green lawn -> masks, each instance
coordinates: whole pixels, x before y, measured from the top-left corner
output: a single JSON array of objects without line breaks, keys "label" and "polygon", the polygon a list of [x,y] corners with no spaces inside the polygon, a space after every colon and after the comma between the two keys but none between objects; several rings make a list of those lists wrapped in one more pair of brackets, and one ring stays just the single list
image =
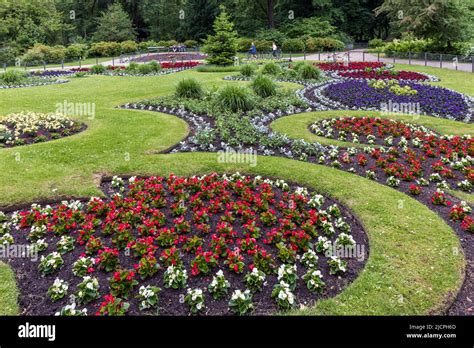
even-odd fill
[{"label": "green lawn", "polygon": [[[442,312],[456,293],[462,283],[465,261],[456,235],[436,214],[420,203],[398,191],[346,172],[322,166],[275,157],[258,157],[258,165],[254,168],[244,164],[239,165],[218,163],[216,153],[185,153],[169,155],[156,154],[181,140],[187,133],[186,123],[174,116],[153,112],[116,109],[116,105],[171,93],[177,81],[186,77],[194,77],[209,87],[232,82],[221,81],[228,73],[198,73],[194,71],[186,71],[177,74],[154,77],[113,77],[99,76],[72,79],[69,84],[0,91],[1,96],[0,115],[23,110],[48,112],[56,110],[56,103],[71,102],[90,102],[96,104],[96,117],[90,120],[85,116],[74,117],[88,124],[88,130],[73,136],[45,143],[0,150],[0,205],[6,206],[13,203],[28,202],[42,198],[100,195],[97,184],[101,174],[153,174],[166,175],[172,172],[181,175],[239,171],[247,173],[280,177],[310,186],[339,200],[354,212],[366,228],[370,242],[370,258],[360,277],[342,293],[334,298],[322,301],[304,313],[317,314],[425,314]],[[13,277],[7,266],[0,264],[0,314],[17,314],[16,293]],[[280,130],[288,133],[294,129],[306,137],[304,123],[326,115],[311,113],[289,117],[274,122],[274,130],[288,120],[287,127]],[[437,119],[427,119],[420,122],[438,122],[439,130],[448,131],[465,125]],[[333,114],[345,115],[345,111]]]}]

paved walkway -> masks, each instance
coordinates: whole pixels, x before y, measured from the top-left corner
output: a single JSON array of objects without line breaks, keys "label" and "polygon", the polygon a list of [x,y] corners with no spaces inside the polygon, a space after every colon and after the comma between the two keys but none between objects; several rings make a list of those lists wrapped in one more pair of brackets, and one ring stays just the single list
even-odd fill
[{"label": "paved walkway", "polygon": [[[349,51],[350,55],[350,61],[378,61],[377,55],[369,53],[363,53],[364,50],[357,49]],[[442,68],[452,70],[457,70],[461,71],[472,72],[473,66],[471,63],[458,63],[456,67],[452,62],[442,61]],[[324,61],[332,59],[333,53],[323,53],[319,54],[312,54],[306,56],[306,60],[322,60]],[[407,59],[402,59],[396,58],[395,63],[406,64],[425,66],[425,60],[420,60],[412,59],[411,62]],[[433,67],[440,68],[440,60],[428,60],[426,63],[427,66]],[[382,62],[392,64],[393,62],[393,58],[385,58],[381,57],[380,60]],[[347,52],[338,52],[337,55],[341,57],[347,54]],[[304,60],[304,57],[296,57],[292,60]]]}]

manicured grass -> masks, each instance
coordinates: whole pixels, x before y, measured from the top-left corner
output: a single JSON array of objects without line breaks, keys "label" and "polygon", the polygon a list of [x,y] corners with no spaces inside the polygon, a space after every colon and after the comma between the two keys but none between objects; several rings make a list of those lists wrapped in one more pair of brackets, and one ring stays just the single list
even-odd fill
[{"label": "manicured grass", "polygon": [[10,267],[2,262],[0,262],[0,315],[15,315],[19,313],[19,306],[17,302],[18,292],[16,286],[14,273]]},{"label": "manicured grass", "polygon": [[[175,84],[182,78],[194,77],[209,87],[232,83],[221,80],[229,73],[214,73],[204,74],[191,71],[158,77],[92,77],[76,79],[65,85],[40,87],[1,91],[0,115],[23,110],[48,112],[56,110],[56,103],[71,102],[96,102],[96,114],[93,120],[81,115],[74,118],[87,123],[88,129],[83,133],[51,142],[0,150],[0,206],[49,198],[99,195],[97,180],[99,174],[116,174],[167,175],[172,172],[182,176],[213,172],[242,172],[282,178],[310,186],[323,193],[338,199],[355,213],[367,230],[370,242],[370,258],[359,278],[337,297],[319,302],[315,307],[304,313],[319,314],[423,314],[442,311],[461,284],[464,265],[464,259],[456,235],[436,214],[420,203],[398,191],[351,174],[331,168],[282,158],[258,156],[258,166],[218,163],[218,155],[209,153],[155,154],[176,143],[187,134],[186,122],[172,116],[154,112],[115,109],[120,104],[172,93]],[[8,290],[0,292],[0,314],[11,314],[17,312],[16,292],[9,268],[3,265],[0,269],[0,280]],[[300,128],[297,122],[291,122],[285,133],[291,128]],[[286,118],[296,120],[305,114]]]}]

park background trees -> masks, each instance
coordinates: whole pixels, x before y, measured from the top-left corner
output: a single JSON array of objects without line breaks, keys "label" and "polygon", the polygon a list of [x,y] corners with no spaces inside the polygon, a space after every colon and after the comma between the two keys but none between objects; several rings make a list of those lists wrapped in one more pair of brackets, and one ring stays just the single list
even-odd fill
[{"label": "park background trees", "polygon": [[474,7],[471,2],[463,0],[424,0],[420,1],[402,0],[49,0],[3,0],[0,4],[0,61],[5,55],[15,56],[24,53],[36,44],[52,45],[89,44],[100,41],[118,41],[135,40],[141,42],[151,40],[156,42],[164,40],[182,42],[193,39],[199,43],[213,33],[212,23],[220,12],[220,6],[224,5],[239,37],[269,41],[276,41],[280,46],[285,39],[332,38],[346,43],[355,42],[366,42],[375,38],[386,40],[401,38],[405,35],[430,42],[430,49],[448,52],[454,50],[460,41],[473,47]]}]

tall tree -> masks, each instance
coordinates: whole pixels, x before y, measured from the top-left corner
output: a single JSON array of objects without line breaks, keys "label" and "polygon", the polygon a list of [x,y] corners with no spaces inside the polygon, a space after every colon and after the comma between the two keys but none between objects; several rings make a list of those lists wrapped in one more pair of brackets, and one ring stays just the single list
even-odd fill
[{"label": "tall tree", "polygon": [[52,45],[64,43],[64,33],[73,28],[63,23],[61,14],[57,9],[55,3],[50,1],[32,0],[5,0],[0,3],[0,42],[2,45],[9,44],[23,48],[31,47],[36,43],[44,43]]},{"label": "tall tree", "polygon": [[208,61],[210,64],[223,65],[228,65],[233,64],[237,49],[237,33],[234,29],[234,25],[230,18],[229,14],[227,12],[225,6],[221,5],[221,12],[215,20],[213,27],[215,34],[213,35],[209,35],[205,42],[204,50],[209,56]]},{"label": "tall tree", "polygon": [[136,33],[132,25],[132,22],[129,16],[123,9],[119,3],[114,3],[108,7],[106,11],[104,11],[98,19],[98,26],[93,38],[96,41],[122,41],[135,39]]},{"label": "tall tree", "polygon": [[183,16],[186,18],[186,13],[180,11],[184,11],[183,0],[140,0],[140,10],[144,20],[144,22],[148,27],[148,33],[150,38],[154,40],[168,40],[176,38],[176,33],[181,23]]},{"label": "tall tree", "polygon": [[189,39],[200,40],[205,38],[212,33],[212,22],[219,12],[218,0],[193,0],[191,1],[187,1],[184,6],[184,17],[179,28],[179,39]]},{"label": "tall tree", "polygon": [[453,43],[467,38],[466,36],[469,26],[469,11],[465,2],[454,0],[426,0],[422,1],[402,0],[385,0],[383,4],[375,10],[377,14],[387,14],[393,24],[400,29],[400,31],[413,33],[416,37],[426,39],[433,39],[439,46],[446,46],[450,49]]}]

